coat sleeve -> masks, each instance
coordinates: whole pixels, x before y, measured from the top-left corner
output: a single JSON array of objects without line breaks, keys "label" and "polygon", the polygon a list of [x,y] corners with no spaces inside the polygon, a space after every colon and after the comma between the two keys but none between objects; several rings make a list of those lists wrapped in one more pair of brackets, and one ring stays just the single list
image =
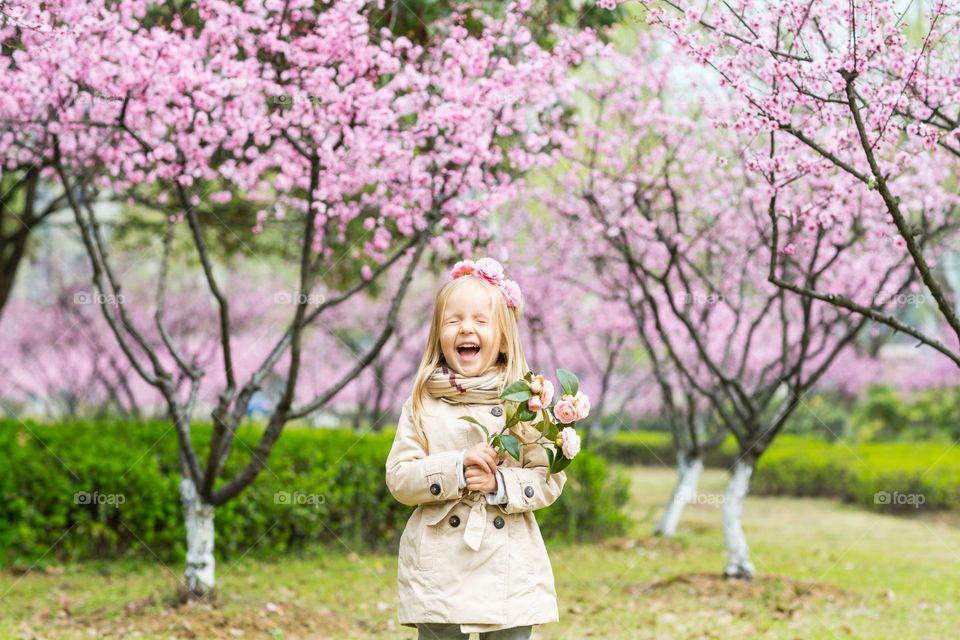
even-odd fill
[{"label": "coat sleeve", "polygon": [[396,500],[408,506],[441,502],[461,497],[461,491],[457,470],[457,463],[460,453],[459,449],[428,455],[417,438],[411,417],[412,402],[408,399],[402,409],[393,444],[386,462],[386,483],[389,490]]},{"label": "coat sleeve", "polygon": [[504,480],[504,488],[506,495],[506,503],[497,505],[505,514],[536,510],[551,505],[560,495],[566,480],[565,472],[552,473],[548,482],[547,477],[549,463],[546,452],[540,444],[522,445],[522,466],[514,467],[500,466]]}]

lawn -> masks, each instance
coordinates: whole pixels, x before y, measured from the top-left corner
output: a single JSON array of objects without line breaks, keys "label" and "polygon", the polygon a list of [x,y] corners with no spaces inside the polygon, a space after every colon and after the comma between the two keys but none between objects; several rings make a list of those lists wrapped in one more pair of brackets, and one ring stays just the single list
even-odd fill
[{"label": "lawn", "polygon": [[[654,539],[648,535],[672,484],[670,470],[640,466],[629,470],[634,485],[631,512],[637,517],[631,535],[594,545],[560,546],[550,549],[561,606],[561,622],[535,629],[534,638],[819,638],[950,638],[960,626],[960,522],[954,516],[895,517],[873,513],[826,499],[749,498],[743,519],[759,575],[750,582],[722,581],[723,549],[717,501],[709,498],[723,491],[724,473],[708,469],[701,484],[702,503],[689,506],[675,540]],[[176,605],[172,599],[182,567],[142,562],[88,563],[21,575],[0,573],[0,638],[367,638],[415,638],[417,632],[395,624],[395,558],[341,548],[272,564],[247,558],[217,566],[223,593],[205,604]]]}]

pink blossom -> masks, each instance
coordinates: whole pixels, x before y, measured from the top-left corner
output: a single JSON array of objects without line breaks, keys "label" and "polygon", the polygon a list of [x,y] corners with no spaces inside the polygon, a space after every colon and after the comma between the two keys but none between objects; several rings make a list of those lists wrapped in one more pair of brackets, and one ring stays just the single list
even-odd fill
[{"label": "pink blossom", "polygon": [[501,284],[500,288],[507,300],[508,306],[514,307],[518,305],[522,302],[522,294],[519,286],[514,280],[505,279]]},{"label": "pink blossom", "polygon": [[544,406],[540,396],[539,395],[535,395],[527,401],[528,410],[536,412],[540,411]]},{"label": "pink blossom", "polygon": [[540,395],[543,400],[544,404],[549,405],[553,398],[554,394],[554,387],[552,383],[548,380],[543,380],[543,389],[540,393]]},{"label": "pink blossom", "polygon": [[566,427],[560,433],[562,454],[568,459],[573,459],[580,450],[581,444],[581,438],[576,432],[574,428]]},{"label": "pink blossom", "polygon": [[539,394],[543,388],[544,377],[539,375],[534,376],[530,384],[530,390],[535,394]]},{"label": "pink blossom", "polygon": [[585,418],[589,415],[591,404],[588,396],[581,391],[578,390],[577,394],[573,399],[573,403],[577,410],[577,420],[581,420]]},{"label": "pink blossom", "polygon": [[464,261],[457,262],[450,273],[450,278],[455,279],[465,275],[469,275],[475,273],[475,263],[471,260],[462,260]]},{"label": "pink blossom", "polygon": [[566,395],[554,406],[554,414],[557,420],[563,424],[570,424],[576,421],[578,416],[578,412],[576,407],[573,402],[573,396]]},{"label": "pink blossom", "polygon": [[[493,284],[499,285],[503,278],[504,271],[502,265],[493,258],[485,257],[477,261],[475,265],[476,270],[476,274]],[[516,292],[519,294],[519,287]]]}]

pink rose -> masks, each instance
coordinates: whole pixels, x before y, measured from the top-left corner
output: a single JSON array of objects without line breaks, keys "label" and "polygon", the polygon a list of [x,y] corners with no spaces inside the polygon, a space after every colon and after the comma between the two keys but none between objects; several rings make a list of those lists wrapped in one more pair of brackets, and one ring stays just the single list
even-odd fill
[{"label": "pink rose", "polygon": [[514,280],[504,279],[500,285],[501,290],[507,300],[508,306],[515,307],[519,305],[522,301],[522,294],[519,286]]},{"label": "pink rose", "polygon": [[554,406],[554,414],[556,418],[560,423],[567,424],[574,423],[577,419],[578,413],[576,407],[572,401],[572,396],[566,395]]},{"label": "pink rose", "polygon": [[580,450],[581,444],[581,438],[572,427],[565,427],[560,433],[562,454],[569,459],[573,459]]},{"label": "pink rose", "polygon": [[539,393],[545,405],[549,405],[553,398],[554,394],[554,387],[550,381],[544,379],[543,386],[543,390]]},{"label": "pink rose", "polygon": [[503,275],[503,267],[497,260],[488,257],[479,259],[475,264],[475,274],[494,284],[500,285]]},{"label": "pink rose", "polygon": [[536,412],[541,410],[544,405],[539,395],[535,395],[527,401],[527,405],[530,410]]},{"label": "pink rose", "polygon": [[455,279],[465,275],[469,275],[475,273],[476,265],[472,260],[464,260],[456,263],[450,273],[450,278]]},{"label": "pink rose", "polygon": [[590,407],[591,407],[589,397],[581,391],[579,391],[573,399],[573,403],[577,410],[577,420],[581,420],[585,418],[589,415]]},{"label": "pink rose", "polygon": [[535,394],[539,394],[543,387],[544,376],[533,376],[530,386],[531,392]]}]

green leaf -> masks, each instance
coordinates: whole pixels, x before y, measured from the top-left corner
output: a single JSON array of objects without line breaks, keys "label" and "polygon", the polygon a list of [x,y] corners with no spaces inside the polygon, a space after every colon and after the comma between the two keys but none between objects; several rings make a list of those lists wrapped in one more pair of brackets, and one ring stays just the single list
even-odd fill
[{"label": "green leaf", "polygon": [[532,421],[536,418],[537,414],[536,412],[532,411],[524,404],[518,408],[517,414],[519,417],[519,421],[528,422]]},{"label": "green leaf", "polygon": [[545,428],[545,424],[542,420],[538,422],[537,422],[532,425],[541,435],[544,433],[543,429]]},{"label": "green leaf", "polygon": [[554,462],[551,466],[551,472],[556,473],[564,470],[572,461],[561,454],[563,453],[558,450]]},{"label": "green leaf", "polygon": [[545,437],[551,441],[555,441],[559,434],[559,430],[556,424],[550,415],[550,413],[545,406],[542,410],[544,429],[541,431]]},{"label": "green leaf", "polygon": [[574,395],[578,392],[579,386],[579,381],[577,376],[573,373],[564,369],[557,369],[556,374],[562,388],[566,394]]},{"label": "green leaf", "polygon": [[548,429],[545,435],[549,440],[554,441],[556,440],[560,433],[560,431],[557,425],[551,421],[549,425]]},{"label": "green leaf", "polygon": [[533,377],[534,375],[532,371],[528,371],[524,376],[523,379],[527,381],[528,382],[532,382]]},{"label": "green leaf", "polygon": [[518,439],[514,435],[505,434],[500,437],[502,443],[505,450],[515,459],[519,461],[520,459],[520,444]]},{"label": "green leaf", "polygon": [[522,380],[518,380],[510,385],[501,393],[500,398],[506,400],[518,402],[526,401],[534,395],[531,391],[528,383]]}]

